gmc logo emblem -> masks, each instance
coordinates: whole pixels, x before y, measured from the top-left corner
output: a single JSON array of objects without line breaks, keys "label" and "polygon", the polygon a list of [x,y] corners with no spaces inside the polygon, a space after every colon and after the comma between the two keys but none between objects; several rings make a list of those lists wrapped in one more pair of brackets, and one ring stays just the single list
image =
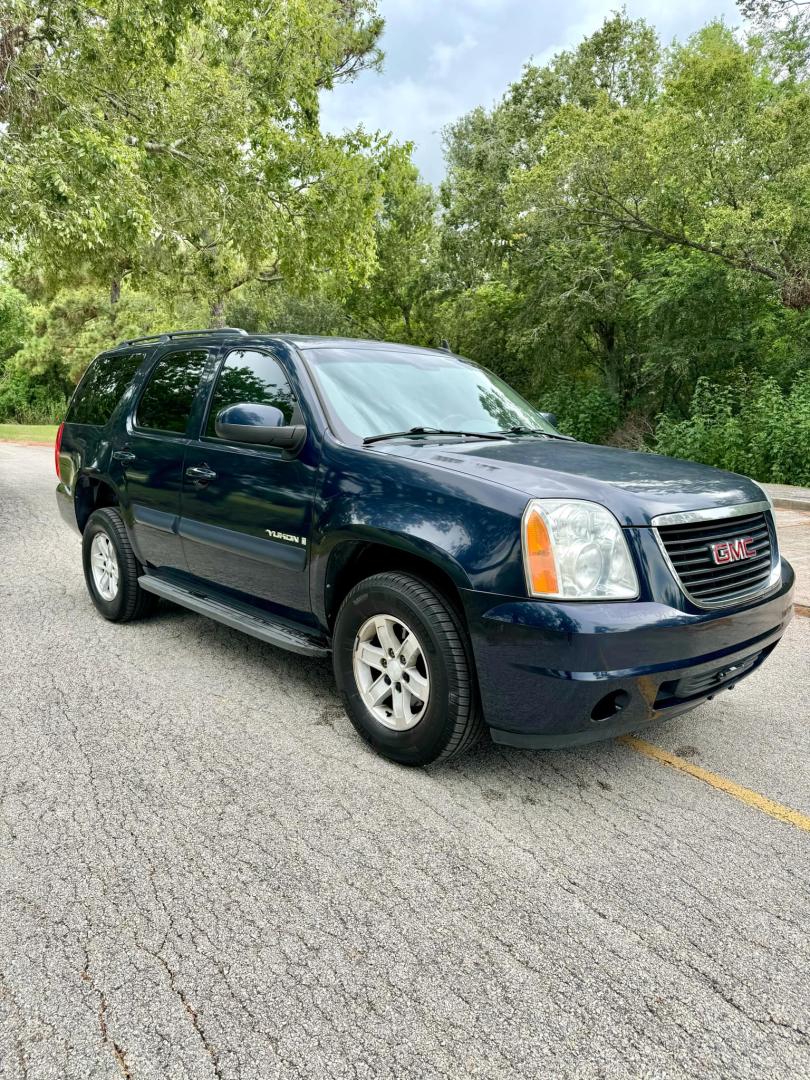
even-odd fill
[{"label": "gmc logo emblem", "polygon": [[751,558],[756,555],[756,550],[753,546],[753,537],[744,537],[712,544],[711,549],[713,560],[718,566]]}]

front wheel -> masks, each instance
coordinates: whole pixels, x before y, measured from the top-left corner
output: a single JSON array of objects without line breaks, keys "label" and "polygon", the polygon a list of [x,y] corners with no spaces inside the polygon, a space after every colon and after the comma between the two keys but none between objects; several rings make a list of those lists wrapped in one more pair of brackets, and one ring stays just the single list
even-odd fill
[{"label": "front wheel", "polygon": [[355,586],[344,599],[336,621],[333,640],[333,662],[336,680],[348,714],[358,733],[380,754],[401,764],[422,765],[460,755],[476,742],[484,730],[465,630],[452,606],[438,590],[421,579],[402,573],[391,572],[374,575]]}]

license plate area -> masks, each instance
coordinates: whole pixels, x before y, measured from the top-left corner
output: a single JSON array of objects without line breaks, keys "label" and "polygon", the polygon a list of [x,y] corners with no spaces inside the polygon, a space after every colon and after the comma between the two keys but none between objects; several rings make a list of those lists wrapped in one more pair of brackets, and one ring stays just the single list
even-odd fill
[{"label": "license plate area", "polygon": [[682,701],[697,697],[708,696],[721,689],[733,687],[739,679],[748,674],[764,657],[764,650],[744,658],[727,662],[711,669],[685,675],[678,679],[662,683],[655,701],[655,707],[660,708],[677,701]]}]

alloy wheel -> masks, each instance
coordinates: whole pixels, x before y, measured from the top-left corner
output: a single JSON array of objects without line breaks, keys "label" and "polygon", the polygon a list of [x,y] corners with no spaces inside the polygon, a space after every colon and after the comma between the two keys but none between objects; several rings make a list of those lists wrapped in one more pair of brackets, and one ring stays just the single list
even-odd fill
[{"label": "alloy wheel", "polygon": [[99,532],[93,537],[90,555],[91,570],[94,584],[100,597],[107,602],[114,600],[118,592],[119,584],[119,569],[115,549],[109,537],[104,532]]},{"label": "alloy wheel", "polygon": [[363,702],[373,717],[387,728],[398,731],[410,730],[423,718],[430,696],[430,675],[422,646],[414,632],[401,620],[389,614],[377,614],[365,621],[356,635],[353,652],[353,667],[354,677]]}]

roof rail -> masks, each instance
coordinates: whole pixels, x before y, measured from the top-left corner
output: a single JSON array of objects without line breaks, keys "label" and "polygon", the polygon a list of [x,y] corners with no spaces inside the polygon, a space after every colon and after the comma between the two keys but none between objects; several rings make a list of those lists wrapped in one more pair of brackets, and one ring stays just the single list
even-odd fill
[{"label": "roof rail", "polygon": [[113,348],[119,348],[132,345],[154,341],[161,341],[168,340],[168,334],[164,333],[160,333],[132,339],[123,340],[118,343]]},{"label": "roof rail", "polygon": [[122,341],[115,348],[154,341],[156,342],[167,341],[187,337],[195,337],[219,335],[238,334],[248,337],[248,332],[240,327],[225,327],[200,329],[159,333]]}]

